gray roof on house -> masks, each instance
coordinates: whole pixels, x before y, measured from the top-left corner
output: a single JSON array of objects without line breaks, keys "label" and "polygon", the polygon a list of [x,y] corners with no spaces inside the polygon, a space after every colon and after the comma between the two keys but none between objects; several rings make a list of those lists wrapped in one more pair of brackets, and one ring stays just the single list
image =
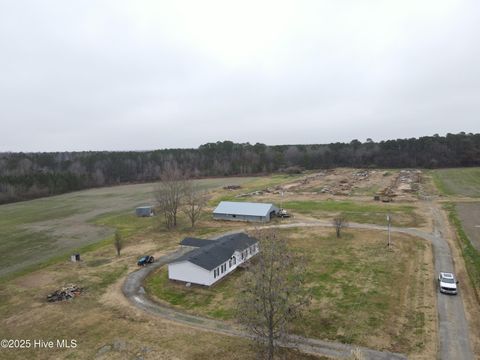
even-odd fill
[{"label": "gray roof on house", "polygon": [[201,247],[212,244],[213,240],[209,240],[197,238],[187,237],[188,238],[184,238],[180,243],[180,245],[186,246],[197,247]]},{"label": "gray roof on house", "polygon": [[244,233],[239,233],[235,234],[227,235],[215,240],[206,240],[211,242],[211,244],[197,248],[189,252],[172,262],[173,263],[188,261],[198,266],[210,271],[222,264],[232,257],[232,256],[236,250],[241,251],[258,242],[255,238],[251,237]]},{"label": "gray roof on house", "polygon": [[212,213],[217,214],[243,215],[260,216],[268,216],[271,211],[277,211],[278,209],[273,204],[265,203],[239,202],[221,201]]}]

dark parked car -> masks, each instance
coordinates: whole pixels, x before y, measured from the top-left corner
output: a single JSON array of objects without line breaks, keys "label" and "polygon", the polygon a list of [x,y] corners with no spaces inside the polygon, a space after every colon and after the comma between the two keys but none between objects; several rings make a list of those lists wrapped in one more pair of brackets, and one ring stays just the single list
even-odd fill
[{"label": "dark parked car", "polygon": [[154,262],[154,257],[152,256],[144,256],[140,258],[137,263],[138,266],[144,266]]}]

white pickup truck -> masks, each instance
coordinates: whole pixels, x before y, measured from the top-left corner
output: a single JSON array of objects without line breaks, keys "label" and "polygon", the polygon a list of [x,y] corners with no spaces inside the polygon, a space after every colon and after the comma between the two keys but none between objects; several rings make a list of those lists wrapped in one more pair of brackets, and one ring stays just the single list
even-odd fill
[{"label": "white pickup truck", "polygon": [[442,272],[440,272],[438,279],[440,292],[448,294],[457,294],[457,286],[458,282],[455,277],[452,273]]}]

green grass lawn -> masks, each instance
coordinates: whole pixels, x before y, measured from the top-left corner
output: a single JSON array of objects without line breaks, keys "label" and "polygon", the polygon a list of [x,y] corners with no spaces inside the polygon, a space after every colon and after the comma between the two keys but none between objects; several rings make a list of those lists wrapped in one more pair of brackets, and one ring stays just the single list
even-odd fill
[{"label": "green grass lawn", "polygon": [[477,168],[463,168],[443,169],[433,170],[431,173],[435,184],[441,193],[448,195],[452,195],[472,197],[480,197],[480,168],[476,167]]},{"label": "green grass lawn", "polygon": [[[66,258],[70,252],[80,249],[84,251],[95,248],[96,244],[105,244],[117,228],[126,236],[149,231],[159,223],[154,219],[138,218],[133,215],[134,207],[147,203],[154,203],[152,191],[154,184],[136,184],[86,190],[50,197],[4,205],[0,205],[0,278],[30,271],[38,266],[44,266],[61,258]],[[200,189],[209,190],[229,184],[241,184],[257,180],[255,178],[216,178],[195,180]],[[203,233],[207,234],[214,230],[203,228]],[[186,223],[185,228],[179,229],[187,231]]]},{"label": "green grass lawn", "polygon": [[[306,274],[308,286],[312,292],[313,300],[304,320],[295,325],[295,332],[311,337],[332,339],[350,343],[370,345],[373,337],[386,338],[387,347],[398,351],[409,352],[416,347],[422,348],[425,340],[425,322],[421,321],[434,309],[424,309],[415,305],[417,300],[423,297],[424,276],[428,273],[420,260],[428,247],[422,242],[404,235],[394,234],[395,252],[388,252],[385,248],[385,239],[378,233],[359,231],[346,231],[341,239],[337,239],[332,232],[301,229],[281,230],[281,234],[288,237],[291,248],[305,255],[308,261]],[[193,286],[188,288],[181,284],[169,281],[166,268],[162,268],[147,279],[145,290],[155,298],[170,305],[192,313],[225,320],[233,320],[235,316],[235,299],[241,286],[244,270],[237,271],[212,287]]]},{"label": "green grass lawn", "polygon": [[422,217],[415,212],[415,207],[408,205],[399,205],[388,203],[376,203],[344,201],[325,200],[327,201],[288,201],[283,204],[284,208],[294,213],[296,212],[312,216],[318,218],[323,218],[339,213],[344,214],[348,221],[362,223],[369,223],[382,225],[386,225],[386,214],[391,214],[393,226],[402,226],[413,227],[421,225],[424,221]]}]

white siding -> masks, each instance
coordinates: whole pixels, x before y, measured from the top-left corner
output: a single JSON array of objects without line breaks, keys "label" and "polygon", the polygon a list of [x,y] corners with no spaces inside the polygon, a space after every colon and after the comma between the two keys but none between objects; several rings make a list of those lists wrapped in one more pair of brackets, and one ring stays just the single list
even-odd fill
[{"label": "white siding", "polygon": [[[232,257],[235,257],[235,261],[230,262],[231,258],[216,268],[209,271],[188,261],[184,261],[176,263],[172,263],[168,265],[168,273],[169,279],[209,286],[221,279],[231,272],[235,270],[239,265],[248,260],[259,252],[258,243],[257,243],[242,251],[235,251]],[[218,271],[218,276],[214,276],[217,269]],[[222,266],[224,266],[224,270],[222,273]]]},{"label": "white siding", "polygon": [[211,272],[196,265],[192,263],[187,261],[181,262],[168,264],[168,273],[169,279],[173,280],[177,280],[185,282],[189,282],[197,284],[206,285],[211,285],[213,282],[213,271]]},{"label": "white siding", "polygon": [[[267,222],[271,220],[271,212],[276,213],[280,210],[275,206],[271,204],[253,203],[221,202],[213,212],[213,218],[217,220],[243,221],[252,222]],[[260,206],[261,209],[257,208]]]}]

